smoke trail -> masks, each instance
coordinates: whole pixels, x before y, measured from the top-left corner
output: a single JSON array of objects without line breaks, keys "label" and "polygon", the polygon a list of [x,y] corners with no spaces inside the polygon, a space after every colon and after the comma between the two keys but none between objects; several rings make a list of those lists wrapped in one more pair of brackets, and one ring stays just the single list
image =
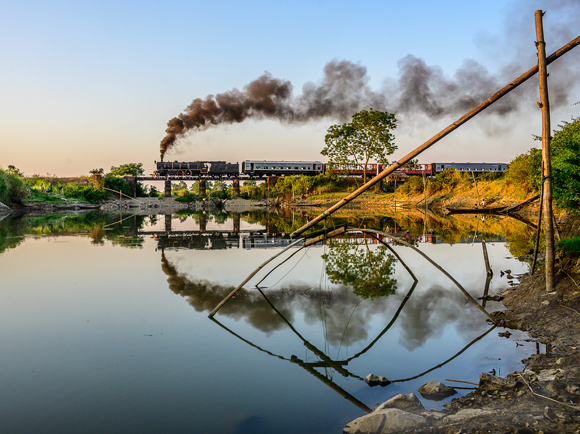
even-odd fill
[{"label": "smoke trail", "polygon": [[[502,57],[510,59],[503,65],[500,73],[492,74],[481,64],[473,60],[466,60],[453,76],[447,77],[439,66],[430,66],[422,59],[410,54],[398,61],[399,76],[380,91],[373,91],[368,84],[370,78],[364,66],[347,61],[333,60],[325,65],[321,81],[317,83],[310,82],[304,85],[301,96],[293,96],[293,85],[288,81],[276,78],[267,73],[246,85],[241,92],[237,89],[195,100],[180,114],[168,122],[165,136],[160,144],[161,160],[177,140],[190,132],[201,131],[215,125],[239,123],[247,119],[274,119],[286,124],[301,124],[326,118],[346,123],[355,112],[370,108],[394,112],[399,119],[421,114],[434,121],[447,116],[461,115],[474,107],[535,63],[533,10],[541,8],[537,0],[522,7],[519,2],[513,6],[519,9],[509,12],[510,20],[499,39],[508,42],[493,44],[503,50]],[[572,39],[580,21],[580,2],[569,0],[556,0],[550,4],[551,26],[545,33],[550,36],[550,52]],[[568,93],[578,83],[578,74],[573,71],[579,53],[572,53],[557,64],[557,75],[550,78],[550,98],[552,108],[568,105]],[[531,100],[538,97],[532,91],[532,85],[527,83],[517,95],[511,94],[503,98],[483,113],[488,115],[507,116],[535,103]]]}]

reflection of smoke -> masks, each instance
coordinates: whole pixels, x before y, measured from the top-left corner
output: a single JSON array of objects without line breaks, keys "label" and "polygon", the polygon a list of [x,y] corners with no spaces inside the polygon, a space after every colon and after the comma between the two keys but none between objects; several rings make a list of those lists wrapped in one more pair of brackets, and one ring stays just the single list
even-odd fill
[{"label": "reflection of smoke", "polygon": [[[535,63],[533,12],[541,7],[539,0],[522,5],[517,3],[517,13],[512,10],[506,32],[490,44],[503,50],[502,57],[512,59],[502,66],[502,72],[494,75],[478,62],[467,59],[452,77],[446,77],[439,66],[428,65],[424,60],[409,54],[398,62],[400,77],[378,93],[368,86],[369,77],[365,67],[346,61],[333,60],[325,66],[322,80],[316,84],[311,82],[304,85],[301,96],[293,97],[293,84],[266,73],[245,86],[242,91],[236,89],[194,100],[182,113],[168,122],[165,137],[160,144],[161,160],[177,140],[191,131],[202,131],[214,125],[240,123],[247,119],[273,119],[285,123],[303,123],[328,117],[344,123],[357,111],[371,107],[380,110],[388,110],[403,118],[408,115],[421,114],[433,119],[462,114],[474,107]],[[580,4],[575,0],[557,0],[550,2],[545,33],[550,39],[550,53],[576,36],[572,33],[580,19]],[[553,108],[568,104],[569,90],[578,82],[578,74],[571,73],[576,64],[570,53],[558,65],[558,73],[550,77],[551,104]],[[486,113],[504,116],[529,105],[530,101],[519,94],[509,95],[489,108]],[[508,47],[515,47],[511,54]]]},{"label": "reflection of smoke", "polygon": [[426,292],[419,294],[415,293],[409,301],[402,312],[400,322],[402,329],[400,340],[401,345],[410,350],[420,347],[430,338],[439,337],[443,334],[445,327],[452,323],[460,324],[457,329],[460,334],[471,335],[479,333],[481,322],[474,321],[474,317],[483,314],[474,307],[456,288],[445,289],[440,287],[433,287]]},{"label": "reflection of smoke", "polygon": [[[304,286],[290,285],[276,291],[270,290],[265,294],[291,324],[295,314],[302,311],[305,323],[312,325],[321,322],[321,312],[323,312],[326,340],[329,345],[338,345],[342,342],[354,343],[368,340],[369,323],[377,315],[385,317],[385,326],[401,303],[400,297],[393,296],[372,300],[364,300],[352,293],[352,287],[340,286],[330,291],[321,290]],[[475,312],[470,305],[464,305],[464,299],[458,290],[433,288],[419,295],[416,291],[406,305],[398,321],[403,330],[402,345],[411,350],[421,345],[430,337],[439,335],[445,327],[453,323],[461,323],[461,333],[477,332],[481,323],[473,320],[474,315],[482,315],[479,311]],[[220,309],[219,314],[237,320],[244,319],[255,328],[267,333],[283,329],[287,326],[260,294],[247,291],[242,289],[227,303]],[[186,298],[189,304],[198,312],[210,311],[234,288],[221,286],[202,280],[193,282],[177,271],[162,252],[162,269],[168,277],[169,286],[172,291]]]},{"label": "reflection of smoke", "polygon": [[[207,281],[192,282],[177,272],[176,268],[167,261],[164,253],[162,253],[162,269],[168,277],[169,288],[175,293],[186,298],[191,306],[198,312],[210,311],[234,288],[214,285]],[[277,315],[260,295],[253,294],[242,289],[220,310],[220,314],[236,319],[245,318],[251,325],[260,330],[267,333],[284,328],[285,324],[281,318]],[[293,312],[281,307],[280,311],[290,320]]]}]

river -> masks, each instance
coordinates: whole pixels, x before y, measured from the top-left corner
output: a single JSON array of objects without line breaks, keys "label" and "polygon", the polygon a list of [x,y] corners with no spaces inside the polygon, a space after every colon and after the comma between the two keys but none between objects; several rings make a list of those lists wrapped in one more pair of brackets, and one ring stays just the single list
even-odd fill
[{"label": "river", "polygon": [[[263,269],[210,320],[207,314],[258,266],[290,243],[282,234],[292,232],[312,216],[288,211],[282,213],[211,214],[182,212],[171,216],[86,213],[42,216],[9,216],[0,221],[0,269],[2,302],[0,306],[0,413],[3,433],[155,433],[341,433],[345,424],[399,393],[416,393],[427,409],[439,409],[454,397],[436,401],[423,398],[416,389],[432,379],[457,388],[456,398],[469,392],[483,371],[502,376],[523,368],[522,359],[545,348],[518,331],[505,339],[448,278],[410,248],[388,243],[417,277],[418,283],[384,245],[363,234],[303,249],[293,248]],[[498,294],[517,282],[517,275],[528,271],[528,265],[518,260],[532,235],[531,229],[524,223],[504,218],[465,216],[453,218],[418,213],[391,215],[356,214],[333,217],[327,224],[342,223],[390,232],[416,246],[454,277],[475,298],[482,297],[487,283],[481,240],[485,239],[494,276],[487,284],[489,294]],[[371,387],[363,380],[370,373],[387,377],[391,385]],[[488,312],[503,309],[500,302],[486,301],[485,307]]]}]

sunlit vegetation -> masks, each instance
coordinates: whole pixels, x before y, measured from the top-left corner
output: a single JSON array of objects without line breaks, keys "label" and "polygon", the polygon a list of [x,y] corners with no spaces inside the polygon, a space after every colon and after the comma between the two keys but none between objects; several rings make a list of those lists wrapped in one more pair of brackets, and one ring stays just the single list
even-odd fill
[{"label": "sunlit vegetation", "polygon": [[28,196],[28,190],[19,171],[12,166],[13,169],[4,170],[0,169],[0,201],[6,205],[18,204],[22,204],[23,200]]}]

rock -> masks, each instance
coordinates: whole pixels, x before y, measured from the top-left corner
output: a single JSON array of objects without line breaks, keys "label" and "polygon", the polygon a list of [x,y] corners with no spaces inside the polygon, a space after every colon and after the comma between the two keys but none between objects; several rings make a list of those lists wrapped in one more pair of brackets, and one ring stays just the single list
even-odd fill
[{"label": "rock", "polygon": [[564,376],[562,370],[560,369],[545,369],[547,370],[542,370],[538,375],[537,380],[541,382],[548,381],[553,381]]},{"label": "rock", "polygon": [[479,409],[466,409],[458,411],[456,414],[445,417],[445,420],[451,423],[462,422],[476,417],[489,415],[493,413],[492,411],[488,411]]},{"label": "rock", "polygon": [[368,374],[364,381],[372,387],[379,385],[383,387],[388,385],[392,383],[385,377],[381,376],[377,376],[373,374]]},{"label": "rock", "polygon": [[375,411],[383,410],[389,408],[395,408],[404,411],[415,413],[419,413],[425,411],[425,408],[415,394],[411,393],[405,395],[399,394],[390,399],[376,408]]},{"label": "rock", "polygon": [[456,390],[441,383],[432,380],[418,389],[422,396],[426,399],[437,401],[444,399],[457,393]]},{"label": "rock", "polygon": [[343,434],[383,434],[398,433],[402,431],[417,427],[427,422],[424,417],[410,413],[394,408],[388,408],[381,410],[376,410],[369,414],[359,418],[347,424],[343,431]]},{"label": "rock", "polygon": [[485,391],[506,390],[511,390],[516,386],[517,382],[513,377],[507,378],[503,378],[492,375],[485,373],[480,373],[479,387]]}]

